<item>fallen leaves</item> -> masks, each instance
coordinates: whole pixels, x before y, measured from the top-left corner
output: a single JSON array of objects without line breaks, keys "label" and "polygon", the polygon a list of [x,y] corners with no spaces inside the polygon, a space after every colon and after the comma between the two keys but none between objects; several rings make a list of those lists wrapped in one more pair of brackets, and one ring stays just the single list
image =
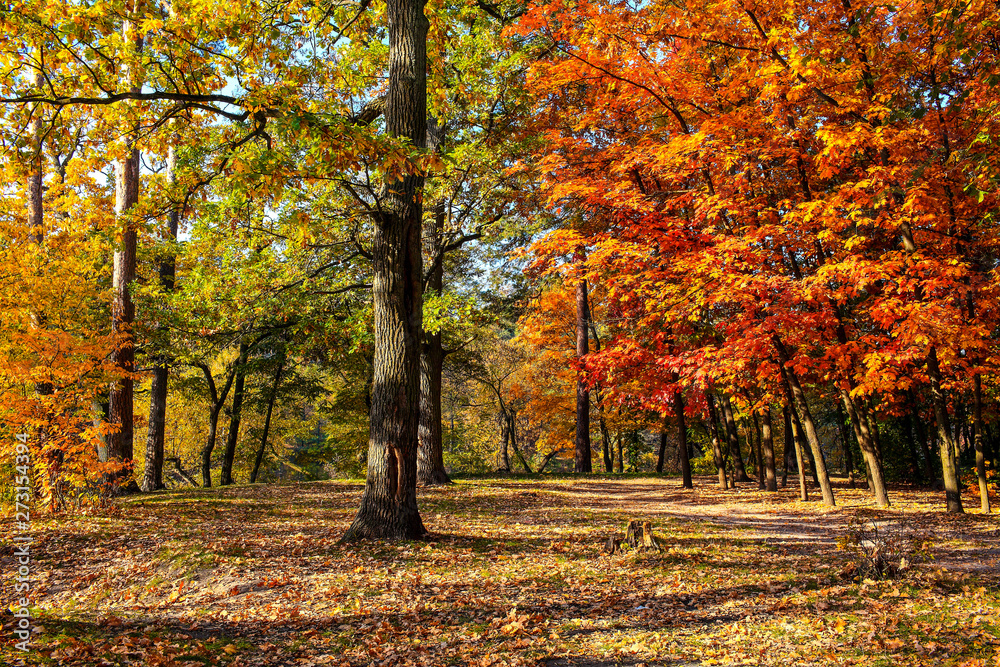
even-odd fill
[{"label": "fallen leaves", "polygon": [[[335,483],[161,494],[140,498],[113,520],[65,519],[40,522],[36,545],[46,566],[50,588],[38,601],[45,631],[37,634],[35,664],[96,665],[320,665],[538,665],[551,658],[656,665],[673,660],[685,664],[869,664],[873,655],[891,655],[895,665],[924,664],[928,661],[994,659],[998,634],[995,579],[946,568],[921,570],[922,578],[903,582],[855,582],[841,577],[843,554],[834,548],[843,517],[804,504],[794,524],[776,496],[716,492],[704,486],[681,493],[674,481],[631,479],[536,482],[534,495],[503,502],[528,485],[513,481],[479,481],[424,492],[421,502],[435,535],[425,542],[359,544],[343,547],[336,543],[352,516],[353,498]],[[635,515],[650,516],[666,550],[661,553],[601,555],[602,539]],[[949,524],[951,550],[963,544],[963,530],[972,530],[977,541],[990,543],[980,524]]]}]

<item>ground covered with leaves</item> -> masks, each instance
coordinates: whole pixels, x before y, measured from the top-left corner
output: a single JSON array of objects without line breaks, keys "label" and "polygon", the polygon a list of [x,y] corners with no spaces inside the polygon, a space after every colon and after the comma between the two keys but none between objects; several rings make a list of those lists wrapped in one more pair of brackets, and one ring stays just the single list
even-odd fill
[{"label": "ground covered with leaves", "polygon": [[[865,492],[838,487],[838,509],[797,501],[792,488],[768,495],[751,486],[722,493],[700,478],[694,491],[683,490],[675,478],[466,480],[446,488],[420,490],[421,511],[431,536],[419,542],[337,544],[353,516],[362,485],[332,482],[154,493],[125,500],[99,515],[35,519],[32,572],[35,633],[27,656],[14,650],[9,611],[4,614],[2,653],[6,665],[23,657],[29,665],[246,665],[536,665],[561,666],[762,664],[767,665],[1000,665],[1000,520],[984,515],[946,516],[936,493],[896,489],[892,510],[875,512]],[[902,532],[917,548],[896,580],[874,581],[843,539],[860,509],[863,521]],[[608,538],[621,533],[630,518],[651,521],[662,551],[602,553]],[[12,604],[15,565],[9,532],[3,536],[4,605]]]}]

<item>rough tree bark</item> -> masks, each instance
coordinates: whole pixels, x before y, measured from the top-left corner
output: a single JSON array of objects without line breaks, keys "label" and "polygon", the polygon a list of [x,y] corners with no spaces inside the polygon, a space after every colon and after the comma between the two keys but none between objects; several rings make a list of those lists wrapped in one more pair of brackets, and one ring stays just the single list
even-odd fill
[{"label": "rough tree bark", "polygon": [[[164,488],[162,476],[164,457],[165,429],[169,371],[169,359],[161,355],[156,358],[150,392],[149,424],[147,437],[144,474],[141,489],[146,492]],[[159,266],[159,281],[164,292],[168,294],[173,291],[175,279],[175,260],[172,251],[166,253],[161,259]],[[169,185],[176,183],[176,149],[171,145],[168,150],[166,169],[166,180]],[[168,241],[175,242],[177,238],[180,215],[179,209],[173,206],[168,216]],[[160,335],[167,335],[168,327],[160,326]]]},{"label": "rough tree bark", "polygon": [[[441,394],[444,359],[446,355],[440,330],[434,331],[424,330],[421,347],[420,364],[420,414],[418,428],[417,486],[429,486],[451,484],[450,479],[444,467],[443,456],[442,399]],[[439,295],[443,294],[444,274],[444,230],[446,218],[446,203],[442,199],[433,208],[433,225],[426,236],[428,256],[432,258],[432,264],[426,279],[426,291]],[[444,138],[444,129],[432,117],[428,122],[426,143],[429,150],[440,151]]]},{"label": "rough tree bark", "polygon": [[[578,374],[577,384],[575,448],[575,473],[592,473],[590,430],[590,411],[589,390],[583,374],[581,370]],[[587,281],[581,278],[576,287],[576,350],[578,362],[582,362],[583,357],[589,353],[589,310]],[[579,249],[575,260],[582,265],[584,258],[584,251]]]},{"label": "rough tree bark", "polygon": [[[109,435],[109,458],[119,461],[129,469],[133,460],[134,433],[133,428],[134,407],[133,400],[135,363],[134,333],[132,329],[135,312],[130,290],[136,274],[136,254],[137,234],[135,221],[131,218],[131,210],[138,202],[140,157],[137,145],[139,129],[138,123],[134,123],[125,132],[126,139],[125,158],[115,161],[115,217],[122,234],[120,244],[114,254],[112,310],[112,332],[115,337],[115,344],[111,354],[111,360],[118,376],[111,385],[109,401],[110,406],[109,419],[112,431]],[[124,39],[136,53],[142,51],[143,37],[130,20],[126,20],[123,27]],[[133,93],[140,92],[139,73],[131,69],[124,74]]]},{"label": "rough tree bark", "polygon": [[[426,533],[416,502],[417,435],[419,420],[419,380],[422,321],[422,265],[421,236],[423,173],[404,174],[386,183],[372,241],[375,336],[374,375],[366,483],[357,515],[342,540],[369,538],[398,540],[419,538]],[[392,136],[408,139],[417,149],[425,147],[427,122],[426,77],[426,38],[429,24],[424,12],[425,0],[388,0],[389,78],[384,115],[386,130]]]}]

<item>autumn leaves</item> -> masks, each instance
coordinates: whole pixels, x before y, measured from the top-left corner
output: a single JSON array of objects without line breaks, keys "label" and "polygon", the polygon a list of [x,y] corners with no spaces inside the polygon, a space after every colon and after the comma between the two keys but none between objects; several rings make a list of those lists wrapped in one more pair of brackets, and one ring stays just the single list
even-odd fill
[{"label": "autumn leaves", "polygon": [[[810,406],[841,403],[848,416],[879,504],[888,504],[878,440],[879,422],[912,412],[933,425],[950,511],[962,511],[956,469],[956,410],[981,434],[994,398],[974,388],[993,384],[997,236],[993,176],[982,166],[997,159],[982,138],[995,128],[996,58],[988,44],[993,9],[982,3],[912,4],[902,8],[846,2],[756,3],[706,1],[680,6],[668,3],[551,4],[533,11],[520,29],[545,36],[552,47],[532,70],[531,83],[540,94],[539,118],[546,140],[539,163],[551,207],[577,213],[573,246],[555,234],[535,247],[543,262],[556,262],[584,242],[590,248],[584,275],[606,302],[605,348],[587,359],[591,381],[667,415],[673,390],[684,391],[689,412],[704,414],[710,391],[736,396],[747,411],[759,413],[777,403],[796,409],[818,467],[823,463]],[[824,473],[818,470],[825,503],[835,502]]]}]

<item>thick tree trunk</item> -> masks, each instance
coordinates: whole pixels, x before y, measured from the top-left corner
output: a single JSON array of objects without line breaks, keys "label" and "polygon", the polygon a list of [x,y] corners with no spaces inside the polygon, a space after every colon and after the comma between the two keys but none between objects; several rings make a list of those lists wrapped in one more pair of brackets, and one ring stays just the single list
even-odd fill
[{"label": "thick tree trunk", "polygon": [[986,514],[992,512],[988,493],[988,481],[986,476],[984,446],[984,429],[982,413],[982,381],[980,373],[975,373],[974,378],[974,390],[973,394],[974,402],[974,442],[976,458],[976,466],[981,502],[981,511]]},{"label": "thick tree trunk", "polygon": [[238,365],[235,371],[235,380],[233,392],[233,401],[229,429],[224,453],[220,478],[220,487],[233,484],[232,471],[238,442],[244,393],[248,347],[246,343],[241,343],[239,352]]},{"label": "thick tree trunk", "polygon": [[772,492],[777,490],[774,449],[773,441],[771,411],[770,406],[767,406],[761,416],[761,442],[765,476],[765,490]]},{"label": "thick tree trunk", "polygon": [[730,399],[727,395],[723,394],[720,399],[722,414],[725,420],[725,426],[727,435],[729,451],[732,454],[735,468],[734,473],[734,482],[748,482],[752,481],[747,473],[741,450],[738,431]]},{"label": "thick tree trunk", "polygon": [[[590,410],[589,391],[584,374],[580,370],[577,381],[575,451],[575,473],[588,473],[592,472],[590,430]],[[583,357],[589,353],[589,306],[586,280],[581,279],[576,286],[576,350],[578,362],[582,363]],[[577,254],[577,261],[582,263],[584,255],[581,249]]]},{"label": "thick tree trunk", "polygon": [[418,432],[417,486],[443,485],[451,482],[443,463],[443,434],[441,416],[441,395],[444,353],[441,334],[424,331],[425,336],[420,363],[420,380],[421,384],[420,401],[420,419]]},{"label": "thick tree trunk", "polygon": [[[423,175],[413,173],[386,184],[372,244],[374,262],[373,297],[376,341],[367,478],[358,513],[343,539],[373,538],[398,540],[419,538],[426,533],[416,503],[417,432],[419,423],[420,355],[422,324],[422,268],[421,235]],[[414,147],[425,146],[427,121],[426,102],[426,39],[429,22],[424,14],[424,0],[388,0],[389,78],[384,119],[389,136],[407,138]]]},{"label": "thick tree trunk", "polygon": [[712,435],[713,458],[717,467],[719,484],[720,489],[725,490],[729,488],[729,481],[725,469],[725,460],[722,449],[719,422],[713,394],[706,392],[706,399],[709,415],[709,419]]},{"label": "thick tree trunk", "polygon": [[957,468],[951,432],[950,421],[946,400],[941,385],[941,377],[936,348],[932,346],[927,357],[927,366],[936,421],[946,498],[946,508],[949,513],[965,513],[962,505]]},{"label": "thick tree trunk", "polygon": [[261,440],[256,453],[254,464],[250,478],[250,484],[256,483],[268,440],[271,423],[273,409],[278,391],[285,360],[283,356],[275,372],[274,382],[268,400],[265,418],[261,436]]},{"label": "thick tree trunk", "polygon": [[[164,488],[162,476],[164,457],[166,410],[168,392],[169,360],[161,355],[156,361],[150,392],[150,406],[143,481],[141,486],[144,491],[151,491]],[[175,259],[171,252],[161,259],[159,267],[159,280],[164,292],[169,294],[173,291],[175,274]],[[172,145],[168,150],[166,169],[166,181],[171,185],[176,182],[176,150]],[[168,241],[175,242],[178,234],[180,211],[175,207],[170,212],[168,218]],[[160,326],[160,335],[164,336],[168,335],[168,327]]]},{"label": "thick tree trunk", "polygon": [[[122,234],[121,242],[114,256],[112,309],[112,333],[116,340],[110,357],[117,375],[110,389],[110,405],[109,422],[114,430],[109,436],[109,457],[124,464],[123,475],[127,475],[133,460],[134,434],[133,430],[134,412],[133,397],[135,364],[135,351],[133,326],[135,311],[130,291],[136,275],[136,248],[137,240],[136,221],[132,219],[131,210],[138,202],[140,157],[137,145],[139,128],[137,124],[126,130],[126,157],[115,162],[115,181],[116,185],[115,218]],[[139,53],[142,48],[142,37],[131,21],[125,21],[124,38]],[[140,92],[138,72],[131,71],[125,74],[133,92]]]},{"label": "thick tree trunk", "polygon": [[145,456],[145,466],[141,488],[145,493],[165,488],[162,475],[163,471],[167,389],[168,379],[168,368],[160,359],[161,363],[154,368],[150,391],[150,406],[148,431]]},{"label": "thick tree trunk", "polygon": [[682,479],[682,488],[693,489],[693,484],[688,448],[687,429],[684,402],[680,390],[674,392],[674,396],[673,401],[678,433],[678,446]]}]

